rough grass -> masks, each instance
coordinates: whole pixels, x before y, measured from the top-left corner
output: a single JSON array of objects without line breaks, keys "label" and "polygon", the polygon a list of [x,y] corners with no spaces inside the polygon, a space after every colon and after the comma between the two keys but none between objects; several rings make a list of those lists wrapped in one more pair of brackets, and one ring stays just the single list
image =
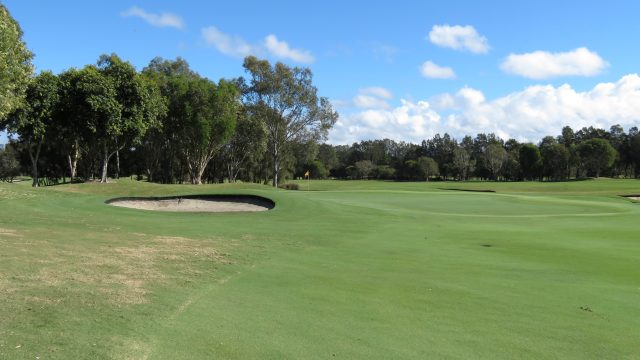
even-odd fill
[{"label": "rough grass", "polygon": [[[217,358],[259,359],[306,358],[432,358],[633,359],[640,351],[640,290],[638,223],[640,205],[618,195],[640,193],[639,181],[602,179],[567,183],[399,183],[368,181],[312,181],[310,191],[289,192],[256,185],[168,186],[123,180],[117,183],[61,185],[32,190],[26,183],[0,184],[0,359],[93,358],[136,359]],[[275,199],[275,210],[261,213],[227,214],[162,213],[110,207],[103,201],[116,196],[162,196],[210,193],[247,193]],[[444,188],[497,191],[493,193],[440,190]]]}]

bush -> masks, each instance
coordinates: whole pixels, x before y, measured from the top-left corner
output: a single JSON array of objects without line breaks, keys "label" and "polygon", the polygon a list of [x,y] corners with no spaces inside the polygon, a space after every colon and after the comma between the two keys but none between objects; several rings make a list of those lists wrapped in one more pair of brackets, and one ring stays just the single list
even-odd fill
[{"label": "bush", "polygon": [[282,184],[278,185],[278,187],[286,190],[299,190],[299,184],[293,183],[284,183],[286,184]]}]

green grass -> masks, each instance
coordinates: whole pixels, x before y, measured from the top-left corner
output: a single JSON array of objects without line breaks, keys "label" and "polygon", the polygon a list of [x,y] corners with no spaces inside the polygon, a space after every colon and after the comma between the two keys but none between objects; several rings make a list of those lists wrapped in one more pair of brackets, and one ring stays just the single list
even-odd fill
[{"label": "green grass", "polygon": [[[617,195],[640,194],[640,181],[604,179],[561,183],[400,183],[369,181],[311,181],[310,191],[286,191],[250,184],[199,186],[150,184],[123,180],[116,184],[74,184],[32,189],[26,183],[0,184],[0,359],[73,359],[86,358],[141,359],[328,359],[522,358],[541,359],[635,359],[640,353],[640,205]],[[107,206],[103,201],[116,196],[198,194],[206,193],[244,193],[266,196],[277,202],[274,211],[237,214],[194,214],[151,212]],[[450,188],[497,191],[486,193],[445,190]]]}]

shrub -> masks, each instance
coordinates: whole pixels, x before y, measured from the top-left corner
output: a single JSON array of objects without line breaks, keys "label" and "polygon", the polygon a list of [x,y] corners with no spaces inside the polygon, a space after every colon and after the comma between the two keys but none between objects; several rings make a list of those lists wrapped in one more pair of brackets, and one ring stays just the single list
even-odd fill
[{"label": "shrub", "polygon": [[277,187],[287,190],[299,190],[299,184],[293,183],[286,183],[285,184],[281,184]]}]

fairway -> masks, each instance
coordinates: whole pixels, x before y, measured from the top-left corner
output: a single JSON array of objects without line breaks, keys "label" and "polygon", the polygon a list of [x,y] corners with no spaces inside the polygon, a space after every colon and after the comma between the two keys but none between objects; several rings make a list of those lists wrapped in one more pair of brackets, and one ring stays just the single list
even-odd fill
[{"label": "fairway", "polygon": [[[333,359],[635,359],[640,353],[640,204],[619,195],[640,194],[640,181],[603,179],[559,183],[311,181],[309,191],[288,191],[253,184],[187,185],[163,185],[124,180],[109,184],[72,184],[33,189],[26,183],[0,184],[0,359]],[[214,213],[159,212],[110,206],[104,202],[117,197],[171,197],[193,194],[254,195],[274,200],[275,208],[262,212]],[[496,192],[462,191],[458,190],[491,190]]]}]

